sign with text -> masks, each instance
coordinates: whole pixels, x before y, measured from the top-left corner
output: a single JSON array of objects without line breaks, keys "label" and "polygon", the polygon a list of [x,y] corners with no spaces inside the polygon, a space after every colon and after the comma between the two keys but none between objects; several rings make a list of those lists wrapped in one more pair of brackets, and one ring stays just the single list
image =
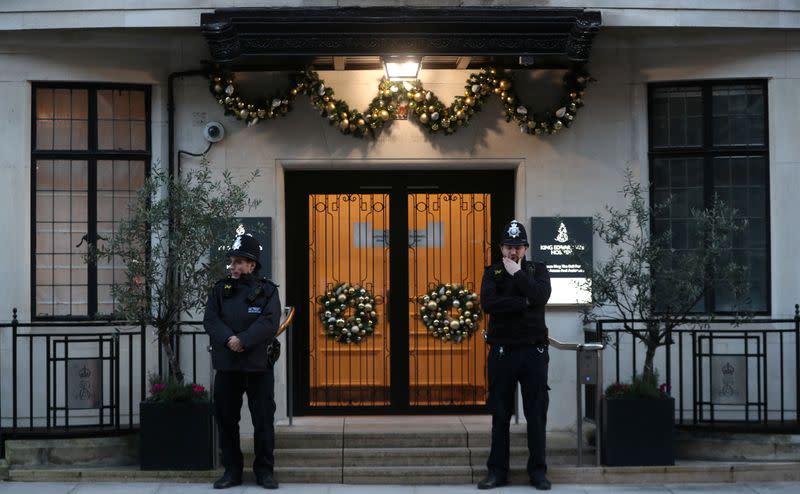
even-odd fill
[{"label": "sign with text", "polygon": [[[390,230],[382,229],[375,229],[371,222],[355,222],[353,230],[353,246],[359,248],[381,248],[388,247],[390,242],[389,238]],[[410,228],[408,232],[409,242],[409,247],[414,248],[439,248],[443,246],[444,222],[429,222],[424,229],[414,229]]]},{"label": "sign with text", "polygon": [[552,290],[549,304],[585,304],[590,302],[591,298],[586,272],[576,259],[576,255],[590,263],[593,259],[592,240],[592,217],[532,217],[531,222],[529,259],[545,263],[550,274]]}]

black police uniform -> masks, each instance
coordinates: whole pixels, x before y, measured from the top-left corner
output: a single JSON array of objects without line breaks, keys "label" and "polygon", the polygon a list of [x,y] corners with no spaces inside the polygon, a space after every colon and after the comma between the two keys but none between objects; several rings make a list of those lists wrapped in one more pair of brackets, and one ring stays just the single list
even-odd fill
[{"label": "black police uniform", "polygon": [[[546,421],[549,399],[547,382],[549,358],[548,347],[548,330],[545,323],[544,310],[551,293],[550,276],[544,263],[533,263],[523,258],[520,270],[512,276],[508,273],[502,261],[487,267],[483,275],[481,290],[481,306],[490,317],[487,341],[491,346],[488,361],[489,393],[489,407],[492,414],[492,438],[490,455],[487,464],[490,475],[478,486],[483,489],[504,485],[508,479],[510,439],[509,428],[514,409],[514,401],[517,381],[521,384],[523,408],[527,422],[527,438],[529,453],[527,472],[534,486],[547,489],[550,483],[546,479],[545,437]],[[502,243],[508,245],[528,245],[524,227],[513,221],[507,226]]]},{"label": "black police uniform", "polygon": [[[212,365],[216,370],[214,393],[214,404],[225,476],[214,484],[216,489],[241,484],[243,457],[240,446],[239,424],[243,393],[247,393],[249,407],[253,423],[255,458],[252,468],[260,485],[265,478],[272,482],[274,463],[274,418],[275,414],[273,360],[268,354],[268,345],[274,341],[279,325],[281,307],[276,284],[252,274],[242,276],[238,279],[226,278],[215,284],[209,296],[204,317],[204,327],[209,336],[211,344]],[[237,336],[244,348],[244,352],[233,352],[226,344],[232,336]],[[234,250],[228,254],[251,258],[246,252]]]}]

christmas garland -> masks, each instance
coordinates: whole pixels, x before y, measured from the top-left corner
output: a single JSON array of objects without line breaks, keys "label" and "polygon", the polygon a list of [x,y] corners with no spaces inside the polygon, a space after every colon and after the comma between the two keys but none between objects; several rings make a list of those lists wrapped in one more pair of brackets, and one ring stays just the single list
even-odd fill
[{"label": "christmas garland", "polygon": [[291,88],[288,92],[260,100],[250,100],[241,95],[233,74],[213,73],[209,76],[211,93],[224,108],[226,115],[232,115],[252,126],[262,121],[284,116],[292,109],[291,104],[297,95],[304,94],[309,96],[314,107],[344,134],[360,137],[373,136],[396,116],[400,107],[406,105],[419,124],[432,133],[444,132],[448,136],[467,124],[471,117],[480,110],[490,94],[498,96],[504,107],[506,120],[519,126],[521,132],[534,135],[551,134],[571,125],[579,108],[583,106],[583,97],[586,87],[593,80],[583,68],[569,70],[563,77],[564,93],[557,105],[543,114],[535,114],[530,106],[520,103],[514,89],[511,74],[492,67],[469,75],[463,96],[458,96],[447,106],[432,92],[425,89],[420,81],[391,81],[384,78],[380,81],[377,95],[364,112],[354,110],[343,100],[335,98],[333,88],[327,86],[315,71],[309,70],[291,76]]},{"label": "christmas garland", "polygon": [[[375,299],[365,288],[345,282],[340,284],[318,299],[322,307],[319,312],[319,317],[326,329],[326,335],[338,342],[346,344],[353,343],[358,343],[373,333],[378,321],[375,309]],[[353,314],[345,317],[345,312],[350,308],[354,308]]]},{"label": "christmas garland", "polygon": [[[437,286],[434,290],[418,299],[422,306],[419,312],[422,320],[428,329],[432,337],[441,339],[443,341],[450,341],[458,343],[470,337],[478,328],[477,322],[482,318],[477,294],[458,284],[445,284]],[[451,309],[456,309],[458,314],[455,318],[450,314]]]}]

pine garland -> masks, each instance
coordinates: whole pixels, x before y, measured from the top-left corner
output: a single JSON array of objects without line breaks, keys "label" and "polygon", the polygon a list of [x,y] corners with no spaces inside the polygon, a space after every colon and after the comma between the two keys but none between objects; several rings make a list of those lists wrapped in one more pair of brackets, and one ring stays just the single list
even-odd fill
[{"label": "pine garland", "polygon": [[245,122],[250,126],[288,114],[292,109],[292,103],[299,94],[306,94],[320,114],[343,133],[358,137],[372,137],[398,115],[399,107],[406,105],[418,124],[424,127],[431,133],[453,134],[460,128],[468,125],[471,117],[481,110],[488,97],[495,95],[501,99],[507,121],[515,123],[522,132],[532,135],[553,134],[573,123],[579,108],[583,106],[583,98],[586,87],[593,80],[583,68],[567,71],[563,78],[564,94],[557,105],[543,114],[534,113],[531,106],[521,103],[514,91],[513,79],[509,71],[488,68],[471,74],[466,82],[464,95],[455,97],[452,103],[446,105],[431,91],[426,90],[420,81],[391,81],[384,78],[380,81],[377,94],[365,111],[353,110],[346,101],[336,98],[334,89],[326,85],[316,71],[308,70],[291,76],[291,87],[289,91],[258,100],[250,100],[241,94],[233,74],[213,73],[209,75],[211,93],[225,109],[225,113]]}]

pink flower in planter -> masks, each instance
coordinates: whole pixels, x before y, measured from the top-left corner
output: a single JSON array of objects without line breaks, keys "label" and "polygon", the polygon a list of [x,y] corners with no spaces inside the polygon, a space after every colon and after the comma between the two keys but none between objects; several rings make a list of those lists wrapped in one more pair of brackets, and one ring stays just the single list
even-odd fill
[{"label": "pink flower in planter", "polygon": [[203,393],[206,391],[205,390],[204,386],[196,384],[192,384],[191,387],[193,392],[198,395]]},{"label": "pink flower in planter", "polygon": [[163,383],[155,383],[150,389],[150,393],[154,395],[166,389],[167,385]]},{"label": "pink flower in planter", "polygon": [[667,383],[662,383],[659,387],[659,392],[663,395],[669,395],[671,388]]}]

